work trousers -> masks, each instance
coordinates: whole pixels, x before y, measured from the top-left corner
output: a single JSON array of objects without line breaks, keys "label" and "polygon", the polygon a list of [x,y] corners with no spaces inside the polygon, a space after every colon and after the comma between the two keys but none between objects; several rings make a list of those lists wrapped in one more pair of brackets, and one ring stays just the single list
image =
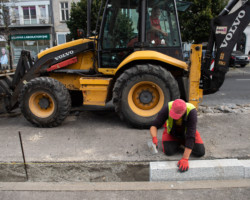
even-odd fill
[{"label": "work trousers", "polygon": [[[167,133],[167,129],[164,130],[162,137],[162,143],[163,151],[166,155],[170,156],[173,155],[179,151],[181,145],[185,145],[185,140],[180,139],[173,136]],[[205,155],[205,147],[200,135],[200,134],[196,129],[195,138],[195,142],[192,151],[192,155],[199,157]]]}]

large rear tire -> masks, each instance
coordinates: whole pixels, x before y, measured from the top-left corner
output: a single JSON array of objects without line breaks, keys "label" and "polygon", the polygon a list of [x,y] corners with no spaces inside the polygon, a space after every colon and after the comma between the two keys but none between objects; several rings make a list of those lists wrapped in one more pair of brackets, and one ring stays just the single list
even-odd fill
[{"label": "large rear tire", "polygon": [[68,115],[70,111],[71,107],[71,99],[68,91],[64,85],[58,81],[54,79],[46,77],[40,77],[31,80],[24,86],[19,97],[19,106],[25,118],[30,122],[35,125],[39,127],[55,127],[61,124]]},{"label": "large rear tire", "polygon": [[180,96],[179,90],[177,82],[171,74],[171,73],[159,66],[149,64],[145,65],[137,65],[125,71],[117,80],[114,87],[113,92],[113,100],[115,107],[116,112],[117,112],[121,119],[126,121],[130,125],[136,128],[149,128],[152,123],[155,119],[159,111],[170,101],[179,98]]}]

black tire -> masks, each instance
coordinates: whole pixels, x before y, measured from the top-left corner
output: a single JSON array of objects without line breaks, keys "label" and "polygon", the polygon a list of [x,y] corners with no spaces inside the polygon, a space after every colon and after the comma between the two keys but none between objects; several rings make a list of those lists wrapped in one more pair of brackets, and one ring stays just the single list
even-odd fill
[{"label": "black tire", "polygon": [[246,65],[247,64],[241,64],[241,68],[244,68]]},{"label": "black tire", "polygon": [[2,113],[9,112],[10,110],[10,100],[11,92],[10,87],[8,83],[5,78],[1,79],[0,80],[0,113]]},{"label": "black tire", "polygon": [[114,86],[113,93],[113,101],[116,111],[121,119],[126,121],[130,125],[136,128],[149,128],[152,123],[155,119],[159,111],[170,101],[179,98],[180,96],[179,90],[177,82],[171,74],[170,72],[160,66],[148,64],[146,65],[137,65],[125,71],[117,80]]},{"label": "black tire", "polygon": [[31,80],[24,86],[19,97],[19,106],[24,117],[30,122],[34,125],[40,127],[55,127],[61,124],[68,115],[70,111],[71,107],[71,99],[68,91],[64,85],[58,81],[54,79],[46,77],[40,77]]}]

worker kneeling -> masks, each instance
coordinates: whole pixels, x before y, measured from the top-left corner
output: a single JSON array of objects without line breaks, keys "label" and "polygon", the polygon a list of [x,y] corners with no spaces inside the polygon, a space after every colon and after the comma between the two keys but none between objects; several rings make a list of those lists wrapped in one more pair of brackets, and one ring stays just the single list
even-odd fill
[{"label": "worker kneeling", "polygon": [[184,172],[189,169],[189,165],[188,160],[191,154],[201,158],[205,153],[205,148],[199,132],[196,130],[197,120],[197,112],[194,105],[190,103],[187,103],[180,99],[176,99],[175,101],[172,101],[159,112],[157,117],[150,128],[150,132],[151,134],[153,143],[158,147],[157,129],[164,125],[165,129],[162,136],[162,141],[163,151],[166,155],[170,156],[178,152],[181,145],[185,147],[182,159],[177,164],[180,172]]}]

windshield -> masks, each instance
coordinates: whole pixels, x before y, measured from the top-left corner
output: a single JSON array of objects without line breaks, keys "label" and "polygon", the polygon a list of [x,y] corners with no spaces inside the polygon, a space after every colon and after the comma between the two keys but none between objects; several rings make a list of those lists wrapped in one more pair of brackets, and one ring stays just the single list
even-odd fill
[{"label": "windshield", "polygon": [[138,24],[139,14],[137,10],[138,10],[138,4],[136,0],[129,0],[125,1],[119,0],[111,0],[108,5],[104,28],[104,31],[102,47],[104,49],[122,48],[126,48],[129,46],[129,42],[133,39],[138,37]]},{"label": "windshield", "polygon": [[148,0],[148,6],[146,14],[146,18],[150,26],[146,26],[146,35],[147,41],[150,45],[151,46],[157,47],[162,46],[172,46],[176,47],[181,45],[179,31],[178,23],[176,15],[175,4],[174,0],[164,0],[158,1],[152,0]]}]

